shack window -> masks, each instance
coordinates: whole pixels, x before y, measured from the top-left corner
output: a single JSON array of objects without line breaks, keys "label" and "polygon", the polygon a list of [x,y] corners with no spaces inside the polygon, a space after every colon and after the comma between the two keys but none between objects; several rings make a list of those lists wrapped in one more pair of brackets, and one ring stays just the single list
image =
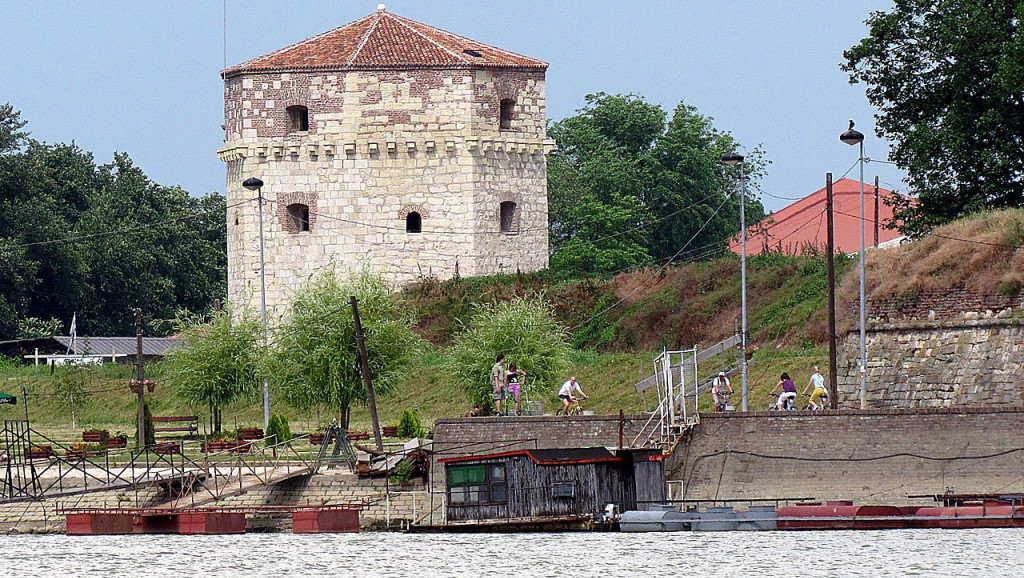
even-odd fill
[{"label": "shack window", "polygon": [[408,214],[406,218],[406,233],[421,233],[422,229],[422,220],[421,215],[417,212],[413,211]]},{"label": "shack window", "polygon": [[290,232],[307,232],[310,230],[309,215],[309,209],[308,205],[298,203],[294,203],[287,206],[289,229]]},{"label": "shack window", "polygon": [[575,498],[575,487],[574,483],[568,482],[564,483],[557,483],[553,484],[553,491],[552,496],[555,498]]},{"label": "shack window", "polygon": [[515,101],[510,99],[504,99],[500,101],[500,130],[508,130],[512,128],[512,118],[515,105]]},{"label": "shack window", "polygon": [[308,107],[299,105],[291,106],[286,108],[289,119],[289,132],[304,132],[308,131],[309,125]]},{"label": "shack window", "polygon": [[518,213],[516,203],[511,201],[505,201],[500,204],[500,232],[512,234],[518,233],[519,228],[518,223]]},{"label": "shack window", "polygon": [[448,468],[448,483],[451,503],[462,505],[476,504],[503,503],[507,502],[507,487],[505,483],[505,465],[500,463],[495,465],[480,465],[452,466]]}]

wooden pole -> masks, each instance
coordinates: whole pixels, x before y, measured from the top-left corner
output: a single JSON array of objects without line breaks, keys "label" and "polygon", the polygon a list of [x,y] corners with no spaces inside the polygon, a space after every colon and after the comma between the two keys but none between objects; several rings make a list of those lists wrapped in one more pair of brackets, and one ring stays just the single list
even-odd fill
[{"label": "wooden pole", "polygon": [[145,446],[146,437],[145,432],[144,394],[145,388],[143,383],[144,379],[143,350],[143,334],[142,311],[140,308],[135,308],[135,318],[137,345],[136,359],[138,390],[137,396],[138,412],[138,448],[141,449]]},{"label": "wooden pole", "polygon": [[383,446],[375,400],[374,392],[363,335],[361,324],[358,312],[356,297],[350,296],[354,320],[360,365],[362,375],[367,394],[367,400],[370,412],[374,436],[376,447],[378,451],[383,451]]},{"label": "wooden pole", "polygon": [[835,300],[834,241],[833,187],[832,173],[826,173],[827,223],[827,264],[828,286],[828,313],[829,335],[829,392],[831,409],[838,409],[837,380],[836,322]]}]

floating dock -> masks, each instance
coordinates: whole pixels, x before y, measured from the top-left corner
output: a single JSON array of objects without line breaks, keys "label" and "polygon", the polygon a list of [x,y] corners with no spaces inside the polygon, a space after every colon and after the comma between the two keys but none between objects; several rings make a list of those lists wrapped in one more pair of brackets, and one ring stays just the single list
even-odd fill
[{"label": "floating dock", "polygon": [[334,504],[328,505],[232,507],[134,508],[70,508],[57,511],[66,516],[67,535],[162,534],[201,535],[240,534],[246,533],[246,516],[260,514],[292,515],[293,533],[327,533],[360,532],[359,511],[364,508],[364,504]]}]

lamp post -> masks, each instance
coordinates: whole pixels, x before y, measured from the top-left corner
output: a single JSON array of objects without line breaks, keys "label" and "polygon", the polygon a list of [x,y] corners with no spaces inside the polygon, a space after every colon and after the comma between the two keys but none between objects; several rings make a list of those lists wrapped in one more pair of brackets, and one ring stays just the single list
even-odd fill
[{"label": "lamp post", "polygon": [[860,274],[859,293],[860,380],[860,409],[866,409],[866,335],[865,326],[866,312],[865,283],[865,237],[864,222],[865,216],[864,193],[864,150],[863,146],[864,134],[854,129],[854,121],[850,120],[848,130],[840,135],[840,140],[844,143],[852,146],[859,145],[859,171],[860,193],[860,241],[859,270]]},{"label": "lamp post", "polygon": [[[258,191],[259,240],[260,275],[261,279],[261,301],[263,346],[265,351],[268,345],[268,335],[266,301],[265,264],[264,248],[263,203],[262,191],[263,181],[254,177],[250,177],[241,184],[250,191]],[[265,377],[263,383],[264,423],[264,430],[269,426],[270,409],[269,404],[269,386]]]},{"label": "lamp post", "polygon": [[745,200],[744,157],[736,152],[732,152],[723,155],[720,161],[729,166],[740,166],[740,174],[741,192],[739,205],[740,209],[741,269],[741,411],[748,412],[748,375],[747,352],[747,328],[746,293],[746,238],[745,215]]}]

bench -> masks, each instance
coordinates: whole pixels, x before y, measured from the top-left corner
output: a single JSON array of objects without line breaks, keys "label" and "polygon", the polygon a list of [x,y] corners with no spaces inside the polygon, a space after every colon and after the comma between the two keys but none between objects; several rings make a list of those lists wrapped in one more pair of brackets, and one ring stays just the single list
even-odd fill
[{"label": "bench", "polygon": [[[198,416],[154,416],[152,420],[154,424],[154,432],[186,432],[190,434],[198,434]],[[164,423],[185,423],[185,425],[171,426],[164,426],[162,427],[155,425]]]}]

